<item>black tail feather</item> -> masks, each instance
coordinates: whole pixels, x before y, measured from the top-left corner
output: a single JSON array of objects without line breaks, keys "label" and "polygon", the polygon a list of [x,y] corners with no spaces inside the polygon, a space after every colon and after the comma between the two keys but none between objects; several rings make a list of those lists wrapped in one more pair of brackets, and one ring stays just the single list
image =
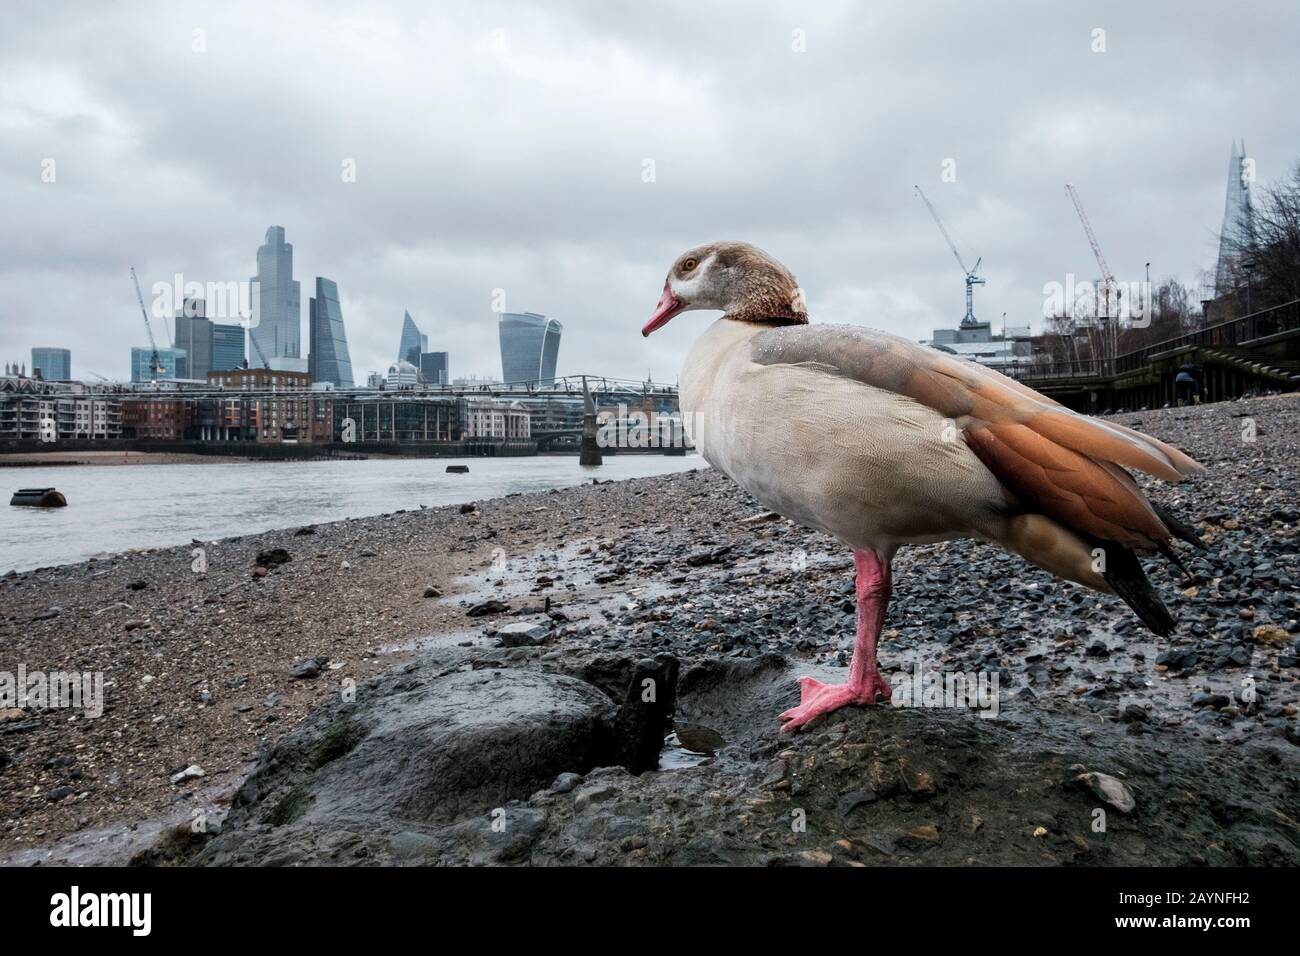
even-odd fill
[{"label": "black tail feather", "polygon": [[1170,635],[1176,627],[1174,619],[1151,584],[1134,552],[1113,542],[1101,542],[1105,552],[1105,567],[1101,574],[1117,595],[1127,603],[1150,630],[1162,636]]},{"label": "black tail feather", "polygon": [[1186,524],[1169,510],[1153,502],[1152,507],[1156,514],[1175,537],[1191,544],[1201,550],[1208,550],[1208,546],[1202,541],[1193,528]]},{"label": "black tail feather", "polygon": [[1180,557],[1175,549],[1170,545],[1168,541],[1160,541],[1157,545],[1158,549],[1163,556],[1173,564],[1180,569],[1184,577],[1190,578],[1192,576],[1190,570]]}]

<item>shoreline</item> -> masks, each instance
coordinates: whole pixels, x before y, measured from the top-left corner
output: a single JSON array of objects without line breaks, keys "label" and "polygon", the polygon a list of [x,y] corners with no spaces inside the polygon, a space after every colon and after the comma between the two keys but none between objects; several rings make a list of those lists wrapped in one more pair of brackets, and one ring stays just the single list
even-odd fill
[{"label": "shoreline", "polygon": [[69,451],[30,452],[22,453],[0,453],[0,468],[41,467],[79,465],[101,465],[108,466],[205,463],[215,461],[251,461],[256,459],[230,456],[225,457],[175,452],[153,452],[96,450],[79,452]]},{"label": "shoreline", "polygon": [[[853,861],[1157,862],[1195,860],[1189,841],[1201,840],[1206,862],[1300,861],[1300,838],[1269,814],[1295,805],[1297,671],[1295,597],[1300,445],[1293,426],[1300,402],[1293,396],[1114,416],[1180,445],[1211,468],[1208,474],[1157,493],[1211,542],[1212,555],[1191,557],[1193,584],[1150,562],[1151,578],[1183,625],[1170,641],[1143,632],[1120,602],[1065,585],[992,547],[958,541],[901,551],[880,659],[888,673],[925,665],[1001,677],[1002,716],[992,721],[958,709],[846,709],[804,735],[777,737],[775,713],[796,697],[795,672],[841,670],[852,642],[852,564],[839,544],[786,522],[746,522],[760,507],[715,471],[693,471],[479,501],[476,508],[438,507],[237,537],[206,545],[207,572],[195,574],[189,545],[20,573],[0,580],[0,669],[103,671],[105,714],[92,720],[50,710],[0,715],[0,858],[25,863],[81,856],[107,830],[125,854],[201,808],[232,823],[204,852],[203,862],[245,862],[290,849],[304,861],[324,862],[319,818],[265,830],[232,800],[254,766],[270,793],[282,784],[264,762],[344,706],[342,681],[355,681],[360,707],[404,681],[430,686],[460,671],[562,675],[604,687],[603,669],[669,653],[681,664],[678,716],[725,741],[711,756],[700,743],[673,751],[679,770],[638,775],[573,766],[604,794],[589,812],[622,835],[576,837],[582,791],[511,795],[540,822],[528,851],[537,862],[683,862],[699,840],[716,853],[734,843],[738,860]],[[1126,776],[1148,814],[1100,845],[1060,785],[1024,804],[1035,773],[1085,760],[1089,770]],[[1257,769],[1243,800],[1254,808],[1213,853],[1204,849],[1205,836],[1172,809],[1182,791],[1217,793],[1227,757]],[[671,821],[624,846],[632,803],[698,809],[703,829],[687,834]],[[437,843],[437,861],[463,862],[476,851],[448,821],[430,819],[425,837]],[[830,803],[807,840],[789,841],[789,802]],[[536,624],[543,636],[503,648],[498,631],[507,623]],[[384,860],[402,841],[379,822],[366,861]],[[880,771],[882,753],[894,770],[848,811],[839,803]],[[257,573],[257,556],[283,547],[291,559]],[[969,832],[972,793],[986,801],[980,832]],[[470,617],[468,608],[491,599],[507,604],[505,612]],[[1241,444],[1241,417],[1258,421],[1258,442]],[[1037,815],[1050,837],[1014,836]],[[1260,693],[1253,704],[1238,699],[1247,675]],[[294,668],[319,658],[313,675],[293,677]],[[170,782],[192,764],[204,775]],[[55,857],[43,851],[77,833]],[[725,793],[725,815],[709,793]],[[908,774],[924,767],[929,784]]]}]

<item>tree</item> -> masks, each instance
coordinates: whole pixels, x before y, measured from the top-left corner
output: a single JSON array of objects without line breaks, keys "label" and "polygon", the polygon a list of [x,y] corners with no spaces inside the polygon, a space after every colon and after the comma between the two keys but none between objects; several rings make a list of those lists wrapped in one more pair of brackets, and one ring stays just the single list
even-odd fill
[{"label": "tree", "polygon": [[1300,298],[1300,162],[1287,177],[1257,190],[1253,207],[1239,218],[1225,237],[1230,252],[1229,269],[1234,310],[1239,315],[1273,307]]}]

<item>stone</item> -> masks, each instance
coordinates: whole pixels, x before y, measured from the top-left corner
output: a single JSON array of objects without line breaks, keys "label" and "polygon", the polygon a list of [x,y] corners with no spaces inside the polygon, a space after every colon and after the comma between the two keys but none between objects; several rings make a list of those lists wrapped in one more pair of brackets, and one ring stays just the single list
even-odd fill
[{"label": "stone", "polygon": [[179,771],[171,775],[169,779],[172,784],[178,784],[190,779],[194,779],[206,776],[202,767],[196,764],[192,764]]},{"label": "stone", "polygon": [[[563,774],[612,764],[616,706],[600,689],[572,677],[508,668],[457,670],[427,678],[394,670],[349,703],[335,699],[314,711],[268,752],[236,795],[222,833],[202,849],[197,862],[234,862],[236,846],[241,862],[268,862],[291,846],[314,861],[321,834],[352,832],[359,825],[369,833],[388,828],[395,833],[418,826],[452,826],[451,845],[477,847],[487,861],[526,851],[527,835],[539,833],[546,823],[543,812],[516,803],[545,788]],[[492,834],[492,808],[505,808],[506,832]],[[269,821],[275,829],[266,843],[258,843],[257,835]]]},{"label": "stone", "polygon": [[547,629],[538,622],[517,621],[506,625],[496,630],[499,646],[504,647],[521,647],[534,646],[543,642],[547,634]]},{"label": "stone", "polygon": [[269,568],[290,562],[292,560],[291,556],[287,550],[283,548],[274,548],[257,553],[255,561],[255,565]]},{"label": "stone", "polygon": [[478,617],[498,614],[506,612],[510,610],[509,605],[500,600],[494,599],[489,599],[472,605],[466,612],[467,616],[472,617]]},{"label": "stone", "polygon": [[1276,646],[1285,646],[1290,640],[1290,636],[1284,628],[1271,624],[1265,624],[1254,627],[1252,637],[1255,643]]},{"label": "stone", "polygon": [[1122,813],[1131,814],[1136,807],[1136,801],[1129,787],[1115,777],[1099,772],[1089,772],[1080,774],[1073,779],[1075,784],[1090,791],[1099,798]]},{"label": "stone", "polygon": [[329,661],[328,657],[322,656],[315,656],[297,663],[289,670],[290,679],[304,679],[313,678],[319,675],[322,669]]}]

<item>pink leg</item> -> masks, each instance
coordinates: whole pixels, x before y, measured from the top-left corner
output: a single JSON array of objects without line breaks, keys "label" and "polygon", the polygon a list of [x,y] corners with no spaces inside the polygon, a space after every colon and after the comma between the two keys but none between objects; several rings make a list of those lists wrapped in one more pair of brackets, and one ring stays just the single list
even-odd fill
[{"label": "pink leg", "polygon": [[871,706],[876,703],[877,693],[887,700],[893,692],[879,672],[876,659],[876,646],[883,624],[892,586],[890,560],[872,551],[854,550],[856,576],[857,620],[856,642],[847,683],[835,685],[822,683],[811,677],[800,678],[801,704],[778,715],[783,722],[782,732],[790,731],[846,705]]}]

